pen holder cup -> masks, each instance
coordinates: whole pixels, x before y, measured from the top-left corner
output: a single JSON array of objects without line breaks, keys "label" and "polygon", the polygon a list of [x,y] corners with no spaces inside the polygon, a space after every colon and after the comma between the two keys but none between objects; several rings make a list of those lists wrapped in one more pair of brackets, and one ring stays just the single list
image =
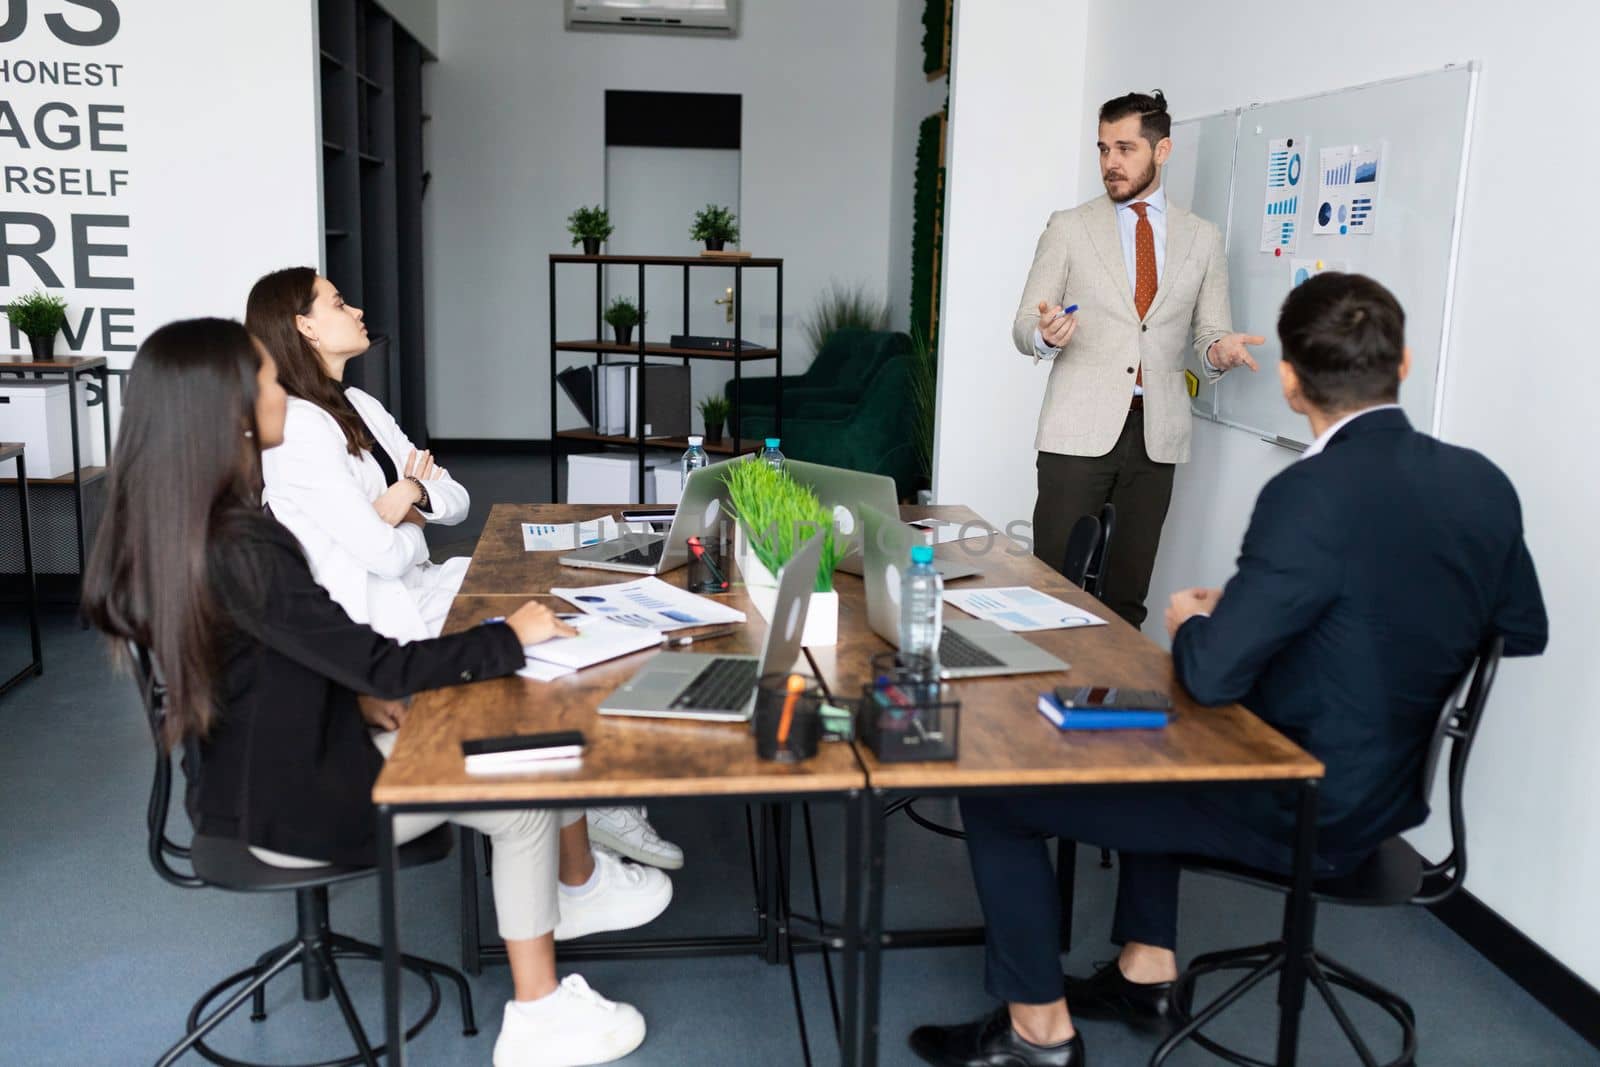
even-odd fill
[{"label": "pen holder cup", "polygon": [[857,720],[857,733],[881,762],[955,760],[958,756],[960,703],[951,694],[950,687],[939,678],[936,666],[925,657],[889,652],[872,657],[870,681],[864,685]]},{"label": "pen holder cup", "polygon": [[[811,676],[775,673],[761,677],[758,683],[752,724],[758,758],[780,762],[798,762],[815,756],[818,750],[821,732],[821,707],[825,699],[818,681]],[[791,698],[788,687],[790,677],[799,677],[805,682],[804,688],[794,695],[790,718],[784,735],[780,740],[780,732],[785,730],[784,711]]]},{"label": "pen holder cup", "polygon": [[702,556],[696,556],[692,551],[689,559],[686,580],[686,588],[690,593],[715,595],[729,592],[728,567],[728,557],[717,537],[701,538]]}]

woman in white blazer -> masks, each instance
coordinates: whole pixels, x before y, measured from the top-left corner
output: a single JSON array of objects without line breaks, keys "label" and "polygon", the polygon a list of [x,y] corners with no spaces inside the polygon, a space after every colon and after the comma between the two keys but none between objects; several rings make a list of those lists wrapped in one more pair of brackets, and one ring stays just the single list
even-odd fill
[{"label": "woman in white blazer", "polygon": [[[463,557],[432,564],[422,526],[429,522],[456,524],[466,518],[470,503],[467,491],[424,451],[417,450],[387,410],[372,396],[343,382],[345,366],[370,345],[362,310],[346,303],[336,287],[307,266],[276,271],[257,281],[248,299],[246,325],[274,357],[289,397],[283,444],[263,454],[264,502],[302,545],[315,578],[352,618],[402,642],[438,636],[470,561]],[[589,836],[630,858],[662,868],[681,867],[682,851],[659,837],[638,807],[591,810],[587,829],[579,813],[572,813],[563,832],[562,878],[588,867]],[[613,873],[613,857],[601,851],[599,869]],[[390,709],[395,726],[404,709]]]}]

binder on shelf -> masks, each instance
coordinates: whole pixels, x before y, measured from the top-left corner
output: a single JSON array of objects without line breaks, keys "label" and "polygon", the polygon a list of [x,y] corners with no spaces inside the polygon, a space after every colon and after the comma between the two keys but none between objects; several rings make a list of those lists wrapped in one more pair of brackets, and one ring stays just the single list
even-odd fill
[{"label": "binder on shelf", "polygon": [[558,383],[577,409],[587,425],[597,428],[596,415],[596,389],[594,367],[585,365],[561,371],[557,376]]},{"label": "binder on shelf", "polygon": [[[690,371],[688,367],[660,364],[646,364],[643,369],[647,376],[644,394],[644,437],[686,436],[690,431]],[[640,411],[638,382],[639,366],[628,366],[628,390],[626,435],[637,436],[639,432],[638,422]]]},{"label": "binder on shelf", "polygon": [[625,432],[627,423],[628,375],[629,367],[619,364],[610,364],[601,366],[601,388],[599,406],[600,421],[597,425],[597,432],[608,435],[620,435]]}]

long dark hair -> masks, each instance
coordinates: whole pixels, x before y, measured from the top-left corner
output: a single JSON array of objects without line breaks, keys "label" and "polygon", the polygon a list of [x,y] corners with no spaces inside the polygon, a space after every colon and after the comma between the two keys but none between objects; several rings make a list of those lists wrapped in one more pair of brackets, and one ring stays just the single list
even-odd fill
[{"label": "long dark hair", "polygon": [[209,578],[208,560],[213,539],[241,523],[260,522],[261,466],[256,442],[255,406],[261,358],[247,330],[236,321],[211,318],[174,322],[153,332],[139,348],[132,367],[108,485],[108,502],[84,580],[83,611],[90,624],[113,638],[113,654],[123,657],[129,640],[148,648],[161,669],[167,692],[166,742],[171,746],[188,737],[205,737],[215,716],[220,643],[229,628]]},{"label": "long dark hair", "polygon": [[295,325],[295,315],[309,315],[315,300],[316,271],[308,267],[291,267],[268,274],[256,282],[248,297],[245,327],[263,343],[276,362],[280,381],[288,394],[315,404],[334,418],[346,438],[348,452],[353,456],[376,445],[364,421],[351,405],[338,382],[329,377],[319,356]]}]

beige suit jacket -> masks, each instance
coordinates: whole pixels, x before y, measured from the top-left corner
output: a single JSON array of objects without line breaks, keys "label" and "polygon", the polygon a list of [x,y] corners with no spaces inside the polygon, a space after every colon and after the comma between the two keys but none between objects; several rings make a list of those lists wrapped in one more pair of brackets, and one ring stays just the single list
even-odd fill
[{"label": "beige suit jacket", "polygon": [[1013,337],[1019,352],[1038,361],[1032,334],[1039,324],[1038,302],[1079,307],[1077,329],[1050,369],[1035,440],[1037,450],[1069,455],[1102,456],[1114,447],[1128,415],[1136,368],[1143,367],[1145,441],[1149,457],[1156,462],[1183,462],[1189,459],[1191,411],[1184,374],[1186,348],[1192,344],[1211,380],[1222,376],[1208,368],[1202,356],[1213,342],[1231,332],[1227,268],[1219,229],[1169,201],[1165,257],[1156,295],[1142,322],[1137,315],[1127,273],[1114,204],[1104,195],[1078,207],[1053,213],[1039,241],[1014,324]]}]

